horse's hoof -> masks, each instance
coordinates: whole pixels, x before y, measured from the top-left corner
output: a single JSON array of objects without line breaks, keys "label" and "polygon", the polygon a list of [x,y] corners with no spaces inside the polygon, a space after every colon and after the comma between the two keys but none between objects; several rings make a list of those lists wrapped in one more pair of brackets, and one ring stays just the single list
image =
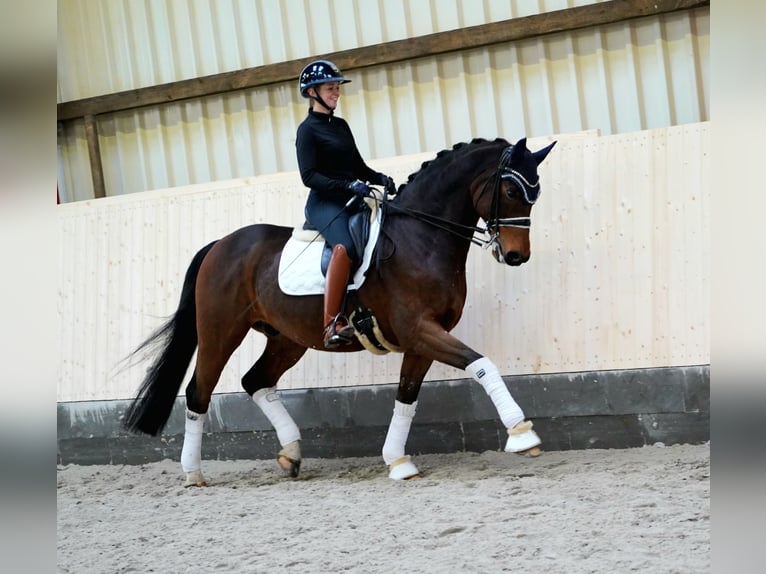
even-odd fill
[{"label": "horse's hoof", "polygon": [[518,452],[517,454],[533,458],[535,458],[541,455],[542,454],[542,450],[538,447],[534,447],[524,451]]},{"label": "horse's hoof", "polygon": [[[505,448],[505,452],[512,452],[522,454],[527,454],[530,456],[538,456],[541,452],[538,447],[541,443],[539,436],[532,430],[533,424],[531,421],[523,421],[508,431],[508,439]],[[533,454],[534,450],[538,454]]]},{"label": "horse's hoof", "polygon": [[191,486],[201,487],[205,487],[209,485],[200,471],[193,471],[186,474],[186,480],[184,484],[184,488],[193,487]]},{"label": "horse's hoof", "polygon": [[277,459],[278,464],[282,470],[290,475],[290,477],[294,478],[298,477],[300,469],[301,461],[299,460],[294,460],[284,455],[280,455]]},{"label": "horse's hoof", "polygon": [[389,465],[389,478],[396,480],[409,480],[419,478],[419,472],[415,465],[410,460],[410,456],[406,455],[396,460]]},{"label": "horse's hoof", "polygon": [[282,470],[290,475],[290,477],[295,478],[299,475],[301,460],[300,441],[296,440],[287,444],[278,452],[277,459],[277,463]]}]

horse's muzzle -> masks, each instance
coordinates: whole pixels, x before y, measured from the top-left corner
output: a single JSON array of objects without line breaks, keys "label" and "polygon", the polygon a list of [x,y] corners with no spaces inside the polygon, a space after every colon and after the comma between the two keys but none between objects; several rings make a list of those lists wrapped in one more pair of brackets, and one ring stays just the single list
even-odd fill
[{"label": "horse's muzzle", "polygon": [[503,254],[502,250],[498,244],[493,245],[493,255],[499,263],[504,263],[511,266],[518,266],[528,261],[529,259],[529,255],[524,255],[517,251],[510,251],[507,253]]},{"label": "horse's muzzle", "polygon": [[520,253],[515,251],[512,251],[505,254],[504,258],[504,262],[508,265],[514,266],[518,266],[528,261],[530,256],[525,256]]}]

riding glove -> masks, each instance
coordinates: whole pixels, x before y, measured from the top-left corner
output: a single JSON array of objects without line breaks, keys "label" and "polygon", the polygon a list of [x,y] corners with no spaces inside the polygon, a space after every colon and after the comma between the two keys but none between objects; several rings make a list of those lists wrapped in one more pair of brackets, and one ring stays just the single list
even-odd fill
[{"label": "riding glove", "polygon": [[366,197],[371,196],[372,192],[368,185],[363,182],[359,180],[354,181],[350,182],[346,185],[346,189],[352,192],[361,197]]},{"label": "riding glove", "polygon": [[385,191],[387,195],[395,195],[397,192],[396,184],[392,178],[384,175],[382,184],[383,184]]}]

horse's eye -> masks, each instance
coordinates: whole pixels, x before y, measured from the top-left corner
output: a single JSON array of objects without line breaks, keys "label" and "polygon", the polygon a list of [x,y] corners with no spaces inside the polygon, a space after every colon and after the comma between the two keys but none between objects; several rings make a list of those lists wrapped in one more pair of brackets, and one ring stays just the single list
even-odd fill
[{"label": "horse's eye", "polygon": [[506,188],[506,193],[509,198],[520,197],[522,196],[522,193],[518,186],[512,183],[509,183]]}]

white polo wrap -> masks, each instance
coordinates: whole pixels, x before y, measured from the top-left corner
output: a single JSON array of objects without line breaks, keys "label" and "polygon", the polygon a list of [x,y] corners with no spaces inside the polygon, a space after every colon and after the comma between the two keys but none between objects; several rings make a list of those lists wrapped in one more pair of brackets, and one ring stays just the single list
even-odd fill
[{"label": "white polo wrap", "polygon": [[417,401],[410,405],[402,403],[396,400],[390,425],[389,426],[382,452],[384,462],[388,465],[405,456],[405,447],[412,421],[416,411]]},{"label": "white polo wrap", "polygon": [[189,473],[201,470],[201,447],[204,421],[206,417],[206,413],[201,414],[195,413],[187,409],[185,421],[185,430],[181,456],[181,465],[184,472]]},{"label": "white polo wrap", "polygon": [[272,386],[272,388],[261,389],[252,394],[252,398],[256,405],[259,407],[275,429],[281,446],[284,447],[290,443],[301,439],[299,428],[285,408],[278,394],[274,391]]},{"label": "white polo wrap", "polygon": [[466,366],[466,372],[484,388],[495,406],[502,421],[506,428],[510,429],[520,422],[524,420],[524,414],[522,410],[512,397],[500,375],[496,366],[487,357],[483,357]]}]

